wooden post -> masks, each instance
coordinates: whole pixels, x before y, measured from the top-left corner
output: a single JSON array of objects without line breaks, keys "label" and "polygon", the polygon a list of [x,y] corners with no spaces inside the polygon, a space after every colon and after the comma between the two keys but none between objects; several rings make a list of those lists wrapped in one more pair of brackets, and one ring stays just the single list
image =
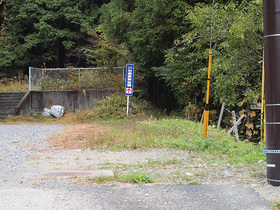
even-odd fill
[{"label": "wooden post", "polygon": [[191,109],[190,111],[191,102],[189,102],[188,113],[187,119],[190,120],[190,113]]},{"label": "wooden post", "polygon": [[232,111],[232,114],[234,126],[235,135],[237,140],[239,140],[238,130],[237,125],[235,111]]},{"label": "wooden post", "polygon": [[222,108],[221,109],[219,118],[217,128],[218,130],[220,127],[220,126],[222,119],[223,114],[225,106],[225,102],[222,103]]},{"label": "wooden post", "polygon": [[204,117],[204,111],[206,110],[203,110],[202,119],[201,117],[200,123],[203,123]]},{"label": "wooden post", "polygon": [[[236,118],[234,121],[234,126],[229,130],[227,134],[230,134],[235,128],[236,127],[235,133],[237,130],[237,136],[238,134],[237,126],[240,124],[241,124],[241,120],[243,119],[245,115],[243,113],[242,115],[236,122]],[[234,112],[234,116],[235,116],[235,112],[233,111]]]}]

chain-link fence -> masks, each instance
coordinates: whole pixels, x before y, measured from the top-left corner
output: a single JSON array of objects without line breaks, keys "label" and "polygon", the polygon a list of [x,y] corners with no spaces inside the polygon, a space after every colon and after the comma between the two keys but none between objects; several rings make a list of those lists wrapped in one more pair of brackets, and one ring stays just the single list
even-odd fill
[{"label": "chain-link fence", "polygon": [[124,83],[125,71],[125,67],[99,68],[44,68],[39,68],[29,67],[29,91],[39,90],[67,90],[90,89],[113,89],[122,90]]}]

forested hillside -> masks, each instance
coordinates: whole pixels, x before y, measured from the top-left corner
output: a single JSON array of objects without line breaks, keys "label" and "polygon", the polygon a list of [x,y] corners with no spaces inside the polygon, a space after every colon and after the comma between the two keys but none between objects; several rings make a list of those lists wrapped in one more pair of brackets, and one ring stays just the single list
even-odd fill
[{"label": "forested hillside", "polygon": [[[171,109],[186,107],[194,113],[199,113],[198,118],[205,101],[206,84],[211,22],[212,0],[98,0],[1,0],[0,70],[0,78],[14,75],[20,72],[27,73],[28,66],[45,67],[62,67],[123,66],[127,63],[134,63],[137,71],[139,95],[149,99],[159,107]],[[250,106],[255,100],[260,98],[263,45],[262,0],[243,0],[235,1],[217,0],[214,7],[213,38],[213,58],[211,84],[210,101],[213,116],[218,115],[219,108],[222,102],[226,102],[226,106],[230,110],[246,114],[246,137],[250,138],[257,133],[255,125],[259,124],[259,120],[256,116],[256,111],[251,110]],[[218,120],[214,117],[212,121]]]}]

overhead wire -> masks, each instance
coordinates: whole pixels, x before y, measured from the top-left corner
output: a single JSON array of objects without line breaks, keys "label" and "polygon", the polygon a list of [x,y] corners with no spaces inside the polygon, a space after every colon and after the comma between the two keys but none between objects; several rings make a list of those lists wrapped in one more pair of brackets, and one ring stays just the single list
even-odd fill
[{"label": "overhead wire", "polygon": [[212,48],[212,40],[213,30],[213,26],[214,12],[214,0],[212,2],[212,9],[211,24],[210,39],[210,48],[209,48],[211,52]]}]

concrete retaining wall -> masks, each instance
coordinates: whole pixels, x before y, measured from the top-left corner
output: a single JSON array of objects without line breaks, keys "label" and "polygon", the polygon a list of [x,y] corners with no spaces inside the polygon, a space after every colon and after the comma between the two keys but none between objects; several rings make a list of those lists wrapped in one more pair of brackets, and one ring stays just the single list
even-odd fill
[{"label": "concrete retaining wall", "polygon": [[68,91],[31,91],[27,97],[21,103],[17,108],[17,114],[22,115],[26,115],[30,114],[31,110],[36,111],[43,111],[44,108],[49,108],[53,105],[63,105],[67,111],[71,112],[75,112],[79,110],[93,107],[96,101],[103,99],[107,96],[111,95],[111,94],[115,93],[115,90],[104,89],[100,90],[90,90]]},{"label": "concrete retaining wall", "polygon": [[23,97],[26,94],[23,92],[12,92],[8,93],[0,93],[0,119],[7,117],[9,115],[14,115],[15,113],[15,108],[19,102]]}]

